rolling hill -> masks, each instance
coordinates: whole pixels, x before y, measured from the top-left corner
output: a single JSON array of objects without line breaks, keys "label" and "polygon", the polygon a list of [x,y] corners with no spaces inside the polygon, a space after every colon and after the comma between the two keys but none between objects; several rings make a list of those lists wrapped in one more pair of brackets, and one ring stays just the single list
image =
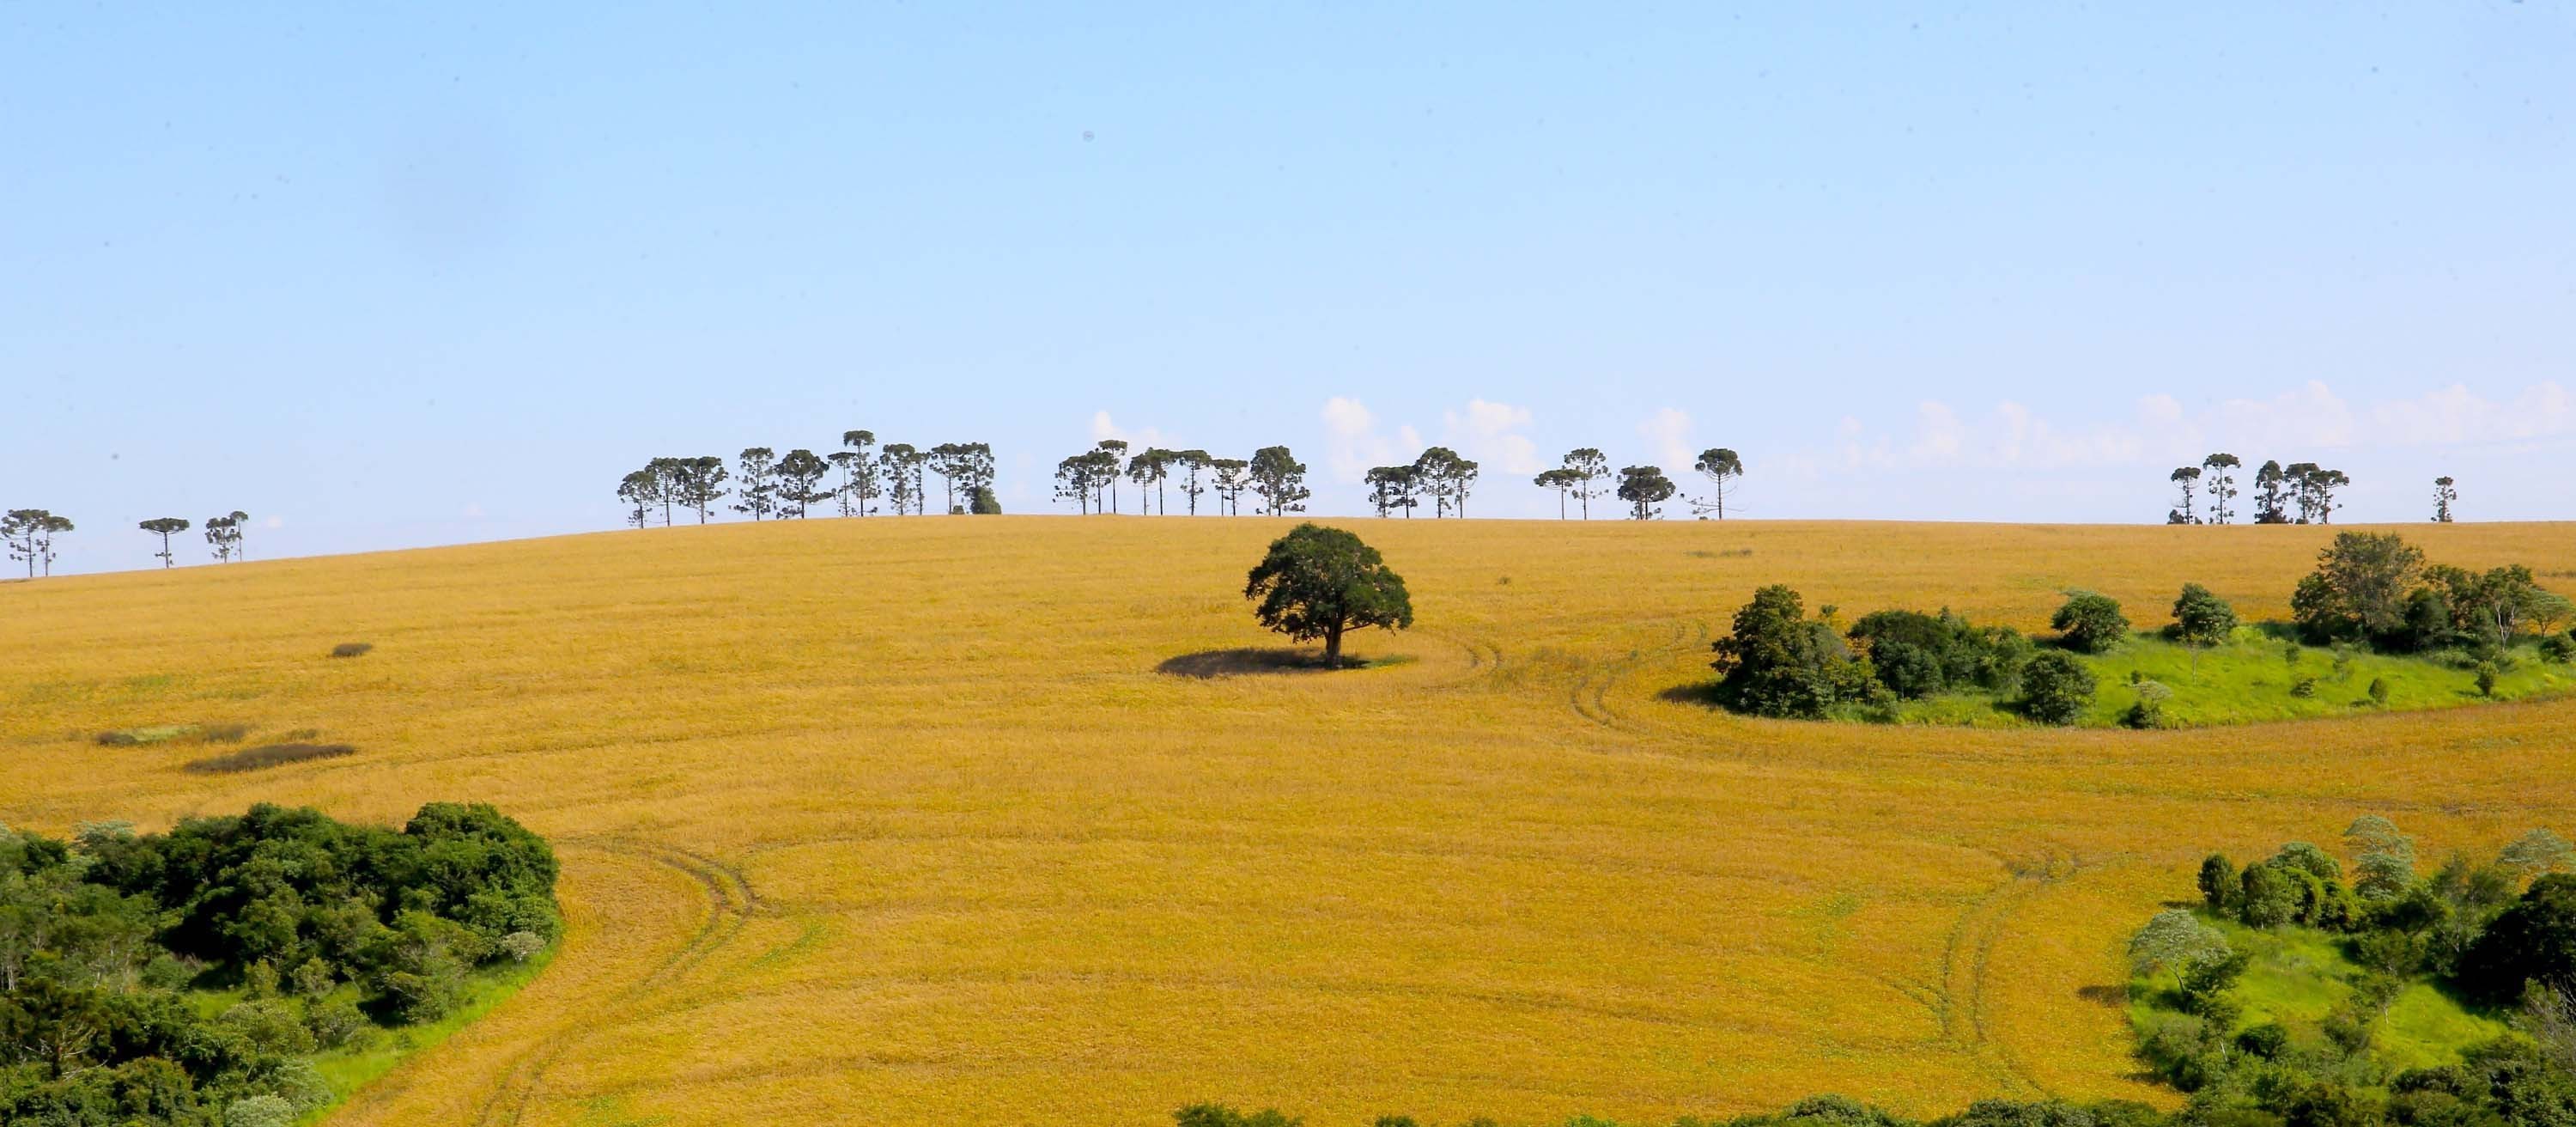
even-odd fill
[{"label": "rolling hill", "polygon": [[[2121,999],[2123,940],[2163,902],[2187,897],[2201,852],[2333,838],[2357,813],[2385,813],[2439,854],[2543,825],[2576,831],[2576,699],[2171,732],[1983,730],[1756,721],[1710,711],[1673,690],[1703,678],[1708,644],[1756,584],[1784,581],[1849,612],[1904,605],[2038,629],[2066,586],[2109,592],[2150,625],[2186,579],[2209,585],[2250,617],[2275,617],[2330,529],[1348,520],[1412,585],[1416,630],[1354,635],[1355,653],[1402,660],[1335,674],[1267,672],[1234,651],[1270,647],[1239,597],[1244,571],[1287,522],[1253,519],[999,517],[733,524],[0,585],[0,821],[57,832],[111,817],[149,825],[268,800],[391,822],[431,799],[489,800],[557,843],[570,936],[544,975],[490,1014],[362,1092],[333,1123],[1153,1122],[1186,1101],[1278,1105],[1330,1125],[1401,1111],[1437,1120],[1728,1114],[1829,1090],[1924,1114],[1989,1095],[2172,1098],[2138,1079]],[[2576,524],[2410,526],[2432,559],[2480,567],[2520,561],[2567,591]],[[230,775],[185,771],[203,745],[100,746],[103,730],[246,724],[252,740],[349,744],[354,754]]]}]

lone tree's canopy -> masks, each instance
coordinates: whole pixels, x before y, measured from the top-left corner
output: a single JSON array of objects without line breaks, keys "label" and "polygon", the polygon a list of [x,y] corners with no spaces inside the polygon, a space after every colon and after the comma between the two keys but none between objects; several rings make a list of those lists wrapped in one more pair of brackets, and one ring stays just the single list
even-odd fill
[{"label": "lone tree's canopy", "polygon": [[1327,663],[1338,664],[1344,630],[1371,626],[1404,630],[1413,620],[1409,597],[1401,577],[1385,566],[1379,553],[1348,531],[1305,522],[1271,544],[1263,561],[1249,572],[1245,596],[1259,601],[1254,614],[1265,627],[1300,641],[1323,639]]}]

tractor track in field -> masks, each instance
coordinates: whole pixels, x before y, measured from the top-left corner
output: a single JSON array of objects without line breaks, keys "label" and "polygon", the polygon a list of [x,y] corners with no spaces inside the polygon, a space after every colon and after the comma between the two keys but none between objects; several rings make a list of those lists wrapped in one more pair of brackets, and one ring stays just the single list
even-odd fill
[{"label": "tractor track in field", "polygon": [[[683,946],[604,1000],[625,1018],[648,1016],[658,1009],[651,1002],[684,976],[731,943],[764,906],[761,897],[738,869],[709,857],[668,844],[621,837],[567,838],[565,845],[659,865],[688,875],[700,890],[707,916]],[[484,1099],[472,1122],[481,1127],[519,1123],[543,1086],[547,1071],[565,1055],[597,1034],[604,1027],[590,1017],[599,1010],[593,1004],[546,1034],[535,1047],[512,1060]]]},{"label": "tractor track in field", "polygon": [[1577,714],[1598,727],[1635,735],[1664,735],[1623,715],[1608,705],[1608,692],[1630,674],[1650,661],[1704,645],[1710,636],[1706,621],[1676,620],[1669,638],[1650,648],[1633,648],[1625,655],[1588,665],[1569,691],[1568,703]]},{"label": "tractor track in field", "polygon": [[1956,918],[1945,941],[1941,965],[1941,983],[1936,992],[1944,1042],[1970,1056],[1999,1081],[2026,1094],[2052,1098],[2055,1093],[2035,1077],[2011,1046],[1994,1037],[1988,1022],[1995,947],[2006,934],[2016,913],[2034,896],[2094,865],[2054,844],[2036,857],[2011,858],[1996,853],[2011,875],[1971,899]]}]

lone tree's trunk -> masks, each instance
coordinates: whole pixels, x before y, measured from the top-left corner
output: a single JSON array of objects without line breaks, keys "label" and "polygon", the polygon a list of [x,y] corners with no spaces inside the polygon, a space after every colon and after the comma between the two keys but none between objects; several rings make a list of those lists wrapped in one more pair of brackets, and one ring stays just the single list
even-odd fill
[{"label": "lone tree's trunk", "polygon": [[1327,626],[1325,637],[1325,664],[1329,667],[1338,667],[1341,663],[1341,644],[1344,627],[1341,621],[1337,620]]}]

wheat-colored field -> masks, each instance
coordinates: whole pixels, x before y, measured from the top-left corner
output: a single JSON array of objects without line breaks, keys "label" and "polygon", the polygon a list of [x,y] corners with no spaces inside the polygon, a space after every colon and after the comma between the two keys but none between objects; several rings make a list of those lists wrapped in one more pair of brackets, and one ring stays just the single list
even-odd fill
[{"label": "wheat-colored field", "polygon": [[[2329,529],[1347,520],[1411,582],[1418,629],[1354,635],[1356,653],[1415,659],[1359,671],[1192,678],[1157,671],[1170,658],[1266,644],[1239,595],[1244,571],[1287,523],[1243,518],[845,519],[628,532],[447,549],[0,585],[0,820],[60,832],[85,819],[167,820],[272,800],[394,822],[428,799],[491,800],[558,843],[571,936],[546,974],[496,1012],[363,1092],[335,1123],[1153,1123],[1185,1101],[1276,1104],[1326,1126],[1402,1111],[1441,1121],[1727,1113],[1833,1090],[1925,1114],[1988,1095],[2167,1098],[2136,1078],[2117,994],[2122,940],[2162,901],[2188,895],[2201,852],[2333,838],[2356,813],[2387,813],[2437,853],[2546,825],[2576,833],[2576,700],[2166,733],[1879,728],[1742,720],[1664,694],[1703,675],[1707,643],[1756,584],[1783,580],[1849,613],[1902,604],[2038,628],[2068,585],[2105,590],[2153,625],[2183,580],[2203,581],[2252,617],[2275,617]],[[226,777],[181,772],[203,747],[97,747],[100,729],[233,722],[357,746],[356,756]],[[2436,561],[2531,564],[2567,591],[2576,524],[2408,527]]]}]

